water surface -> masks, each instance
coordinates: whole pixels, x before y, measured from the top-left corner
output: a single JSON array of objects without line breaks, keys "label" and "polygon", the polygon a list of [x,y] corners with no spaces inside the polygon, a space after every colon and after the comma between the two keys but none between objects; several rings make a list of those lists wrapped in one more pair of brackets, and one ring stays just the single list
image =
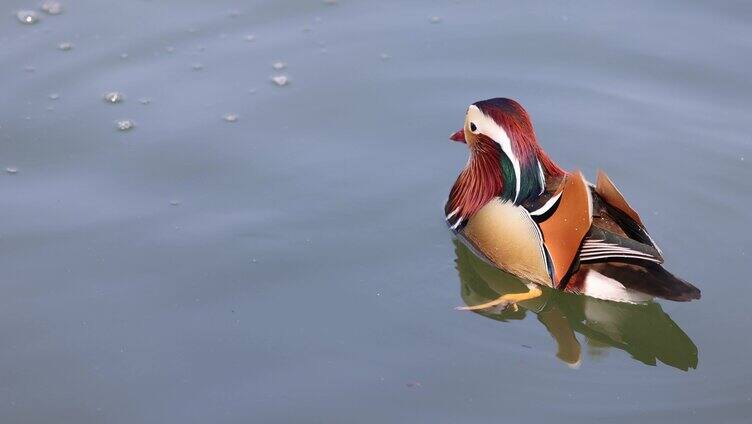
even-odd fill
[{"label": "water surface", "polygon": [[[0,222],[0,421],[84,423],[295,422],[624,422],[746,422],[752,409],[752,384],[749,297],[750,212],[752,7],[744,3],[632,2],[628,5],[549,2],[442,1],[438,2],[294,1],[67,1],[61,15],[40,14],[36,25],[20,24],[15,12],[38,7],[34,1],[8,0],[1,5],[0,195],[4,201]],[[547,305],[521,305],[519,312],[462,313],[452,307],[496,294],[519,282],[477,263],[453,242],[442,220],[443,201],[468,156],[465,148],[446,137],[461,125],[467,104],[496,95],[516,98],[530,110],[541,144],[566,169],[582,169],[592,180],[598,167],[605,168],[640,214],[663,249],[669,269],[703,289],[703,300],[686,304],[661,302],[640,308],[610,305],[548,292]],[[111,105],[102,97],[113,90],[124,94],[124,101]],[[125,119],[136,125],[126,132],[116,128]],[[281,74],[289,79],[283,87],[271,80]]]}]

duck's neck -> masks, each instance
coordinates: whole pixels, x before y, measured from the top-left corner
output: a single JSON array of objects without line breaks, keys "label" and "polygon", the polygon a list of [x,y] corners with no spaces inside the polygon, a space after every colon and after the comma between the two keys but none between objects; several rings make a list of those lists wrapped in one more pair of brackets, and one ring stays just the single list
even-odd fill
[{"label": "duck's neck", "polygon": [[467,165],[460,174],[451,190],[448,201],[445,206],[445,213],[450,224],[460,219],[468,219],[495,197],[499,197],[503,201],[519,204],[538,196],[545,190],[546,178],[563,175],[563,171],[543,153],[544,157],[535,154],[520,163],[518,167],[513,164],[511,159],[498,148],[492,151],[472,152]]},{"label": "duck's neck", "polygon": [[489,201],[501,193],[504,187],[504,179],[500,167],[501,150],[490,152],[472,152],[467,164],[458,177],[450,192],[448,200],[445,206],[445,213],[450,223],[469,218],[484,206]]}]

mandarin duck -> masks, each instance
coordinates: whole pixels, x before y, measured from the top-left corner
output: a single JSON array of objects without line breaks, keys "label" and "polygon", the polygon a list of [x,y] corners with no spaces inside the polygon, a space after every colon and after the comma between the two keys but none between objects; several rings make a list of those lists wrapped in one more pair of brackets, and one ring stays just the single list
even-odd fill
[{"label": "mandarin duck", "polygon": [[596,184],[589,183],[580,171],[568,172],[559,167],[544,151],[538,143],[529,115],[518,102],[503,97],[476,102],[468,107],[463,128],[450,136],[451,140],[467,144],[470,153],[468,162],[454,183],[445,206],[445,219],[451,231],[477,255],[494,266],[527,281],[528,292],[504,295],[493,301],[458,309],[477,310],[495,307],[516,307],[516,303],[541,296],[541,286],[613,301],[641,303],[656,297],[678,301],[700,299],[700,289],[664,270],[662,252],[648,233],[640,216],[628,203],[605,172],[598,170]]}]

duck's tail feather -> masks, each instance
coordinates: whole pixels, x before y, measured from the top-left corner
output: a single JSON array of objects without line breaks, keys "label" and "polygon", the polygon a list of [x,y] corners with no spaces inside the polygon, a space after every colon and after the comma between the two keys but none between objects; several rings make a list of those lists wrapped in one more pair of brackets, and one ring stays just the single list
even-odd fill
[{"label": "duck's tail feather", "polygon": [[658,264],[650,263],[622,263],[611,262],[605,263],[583,264],[570,280],[565,289],[567,291],[579,293],[602,299],[634,303],[646,301],[651,297],[657,297],[675,301],[688,301],[701,298],[701,292],[697,287],[671,274]]}]

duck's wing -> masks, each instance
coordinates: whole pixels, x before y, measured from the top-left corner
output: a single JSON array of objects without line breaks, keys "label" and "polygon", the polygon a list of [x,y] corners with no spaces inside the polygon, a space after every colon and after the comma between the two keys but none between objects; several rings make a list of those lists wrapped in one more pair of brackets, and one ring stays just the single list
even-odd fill
[{"label": "duck's wing", "polygon": [[658,250],[652,246],[598,227],[599,226],[593,226],[582,244],[579,254],[579,260],[583,262],[603,262],[623,260],[642,260],[659,264],[663,262],[662,256]]},{"label": "duck's wing", "polygon": [[527,206],[530,215],[540,228],[552,280],[556,287],[576,270],[580,262],[586,263],[619,261],[624,262],[642,261],[659,264],[663,262],[661,251],[653,241],[636,211],[632,208],[604,171],[599,171],[596,185],[589,184],[579,171],[569,174],[554,188],[547,190],[546,197],[539,200],[537,204]]},{"label": "duck's wing", "polygon": [[599,171],[596,185],[592,195],[593,207],[593,226],[583,242],[578,259],[585,262],[632,261],[645,261],[659,264],[664,261],[660,250],[650,236],[637,212],[629,204],[604,171]]}]

